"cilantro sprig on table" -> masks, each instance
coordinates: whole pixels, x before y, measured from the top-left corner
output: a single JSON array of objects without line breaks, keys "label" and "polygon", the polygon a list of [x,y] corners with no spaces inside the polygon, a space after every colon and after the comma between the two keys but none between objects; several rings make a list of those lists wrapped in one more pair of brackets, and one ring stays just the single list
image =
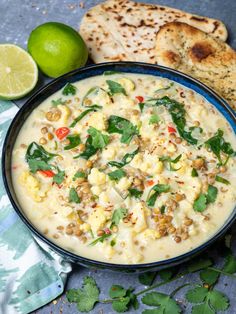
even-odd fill
[{"label": "cilantro sprig on table", "polygon": [[[113,284],[109,291],[109,298],[105,299],[100,299],[100,291],[95,281],[92,277],[85,277],[81,289],[70,289],[67,293],[67,298],[69,302],[76,302],[79,312],[90,312],[97,303],[106,304],[111,304],[113,311],[118,313],[127,312],[132,308],[135,310],[139,309],[140,302],[148,307],[142,311],[142,314],[179,314],[184,312],[181,306],[175,299],[176,293],[180,290],[189,287],[185,293],[186,301],[193,306],[191,313],[196,314],[202,313],[207,314],[215,314],[219,311],[224,311],[229,308],[230,302],[227,296],[214,288],[215,284],[219,281],[221,275],[227,276],[236,279],[236,259],[232,252],[231,248],[227,246],[225,261],[222,268],[215,268],[211,258],[197,258],[185,265],[184,271],[179,271],[175,268],[165,269],[158,272],[150,272],[139,275],[139,283],[147,287],[137,292],[133,287],[126,288],[118,284]],[[174,281],[181,281],[181,277],[184,282],[179,284],[169,295],[155,290]],[[199,272],[199,278],[196,282],[186,283],[186,275]]]}]

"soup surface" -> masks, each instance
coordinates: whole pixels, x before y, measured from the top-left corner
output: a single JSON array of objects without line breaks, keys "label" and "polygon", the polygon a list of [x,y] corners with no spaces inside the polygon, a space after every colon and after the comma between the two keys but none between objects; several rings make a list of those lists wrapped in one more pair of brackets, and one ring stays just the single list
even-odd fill
[{"label": "soup surface", "polygon": [[34,110],[22,127],[15,144],[12,159],[12,176],[17,197],[25,213],[36,227],[47,237],[60,246],[76,254],[97,260],[125,264],[152,262],[180,255],[195,248],[214,235],[222,226],[232,212],[236,197],[236,169],[235,154],[236,142],[234,133],[224,117],[203,98],[194,92],[170,80],[152,76],[123,73],[104,73],[103,75],[90,78],[66,86],[43,102],[38,108]]}]

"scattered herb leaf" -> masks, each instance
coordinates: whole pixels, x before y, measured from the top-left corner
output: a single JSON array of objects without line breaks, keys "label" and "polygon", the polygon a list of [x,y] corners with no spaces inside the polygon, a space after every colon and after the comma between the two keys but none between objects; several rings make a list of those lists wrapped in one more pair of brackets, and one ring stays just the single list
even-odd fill
[{"label": "scattered herb leaf", "polygon": [[[219,129],[218,129],[215,135],[209,139],[205,142],[206,146],[211,149],[211,150],[216,156],[219,162],[219,165],[226,165],[228,161],[231,156],[235,156],[236,152],[233,149],[230,143],[225,141],[223,137],[224,133],[223,130]],[[222,156],[223,158],[222,153],[226,155],[226,157],[224,161],[223,162]]]},{"label": "scattered herb leaf", "polygon": [[138,198],[142,198],[141,197],[143,193],[143,191],[141,191],[135,188],[129,188],[128,191],[129,191],[129,195],[132,197]]},{"label": "scattered herb leaf", "polygon": [[92,143],[91,143],[94,148],[99,149],[104,148],[109,142],[109,136],[104,134],[102,134],[102,132],[93,127],[90,127],[88,130],[88,134],[90,135],[92,139]]},{"label": "scattered herb leaf", "polygon": [[198,177],[198,173],[196,169],[194,167],[191,172],[191,176],[194,177]]},{"label": "scattered herb leaf", "polygon": [[67,83],[63,89],[62,94],[66,96],[73,95],[77,94],[76,93],[77,88],[73,85],[71,83]]},{"label": "scattered herb leaf", "polygon": [[[142,299],[143,304],[151,306],[158,306],[159,313],[174,314],[176,314],[181,313],[181,309],[177,302],[168,295],[163,293],[157,292],[149,292],[151,293],[147,293]],[[153,313],[148,310],[144,310],[143,314],[148,313]]]},{"label": "scattered herb leaf", "polygon": [[121,138],[121,142],[124,143],[129,144],[132,139],[134,135],[138,135],[138,131],[137,126],[134,126],[131,122],[124,118],[117,116],[112,115],[112,116],[109,117],[108,122],[108,127],[107,132],[110,133],[118,133],[122,135]]},{"label": "scattered herb leaf", "polygon": [[58,167],[57,170],[58,171],[53,177],[53,182],[54,182],[59,185],[64,181],[65,173],[65,171],[61,171]]},{"label": "scattered herb leaf", "polygon": [[106,80],[107,85],[108,84],[109,89],[109,93],[112,97],[114,94],[121,93],[127,96],[127,94],[123,86],[117,82],[110,80]]},{"label": "scattered herb leaf", "polygon": [[160,121],[160,117],[156,114],[155,114],[151,115],[151,116],[149,120],[149,124],[155,124],[159,122]]},{"label": "scattered herb leaf", "polygon": [[66,101],[63,101],[62,98],[58,98],[60,99],[54,100],[51,101],[53,107],[54,106],[55,107],[59,105],[65,105]]},{"label": "scattered herb leaf", "polygon": [[69,150],[74,148],[78,146],[81,142],[80,136],[77,134],[70,134],[72,135],[68,135],[66,139],[69,140],[70,143],[64,147],[64,150]]},{"label": "scattered herb leaf", "polygon": [[157,275],[157,272],[148,272],[140,274],[138,278],[140,283],[144,285],[148,286],[152,285]]},{"label": "scattered herb leaf", "polygon": [[134,152],[125,154],[121,161],[122,162],[111,161],[107,163],[111,166],[114,166],[118,168],[120,168],[130,163],[136,154],[138,153],[139,149],[136,149]]},{"label": "scattered herb leaf", "polygon": [[109,173],[108,174],[108,175],[110,179],[111,180],[118,181],[127,174],[126,173],[123,169],[119,169],[114,171],[113,171]]},{"label": "scattered herb leaf", "polygon": [[90,157],[97,153],[98,149],[99,148],[95,148],[92,144],[92,138],[93,137],[89,136],[86,141],[85,144],[85,149],[82,153],[78,155],[73,157],[74,159],[81,158],[88,160]]},{"label": "scattered herb leaf", "polygon": [[95,105],[91,105],[93,106],[90,106],[90,108],[84,111],[76,118],[74,120],[71,124],[70,127],[75,127],[76,124],[85,117],[88,113],[93,111],[97,111],[97,109],[102,109],[102,106]]},{"label": "scattered herb leaf", "polygon": [[85,173],[81,171],[77,171],[74,176],[73,179],[74,182],[77,178],[86,178],[86,173]]},{"label": "scattered herb leaf", "polygon": [[114,210],[111,220],[111,224],[110,228],[112,228],[114,226],[118,226],[120,221],[121,220],[126,217],[128,211],[127,208],[119,208],[115,210]]},{"label": "scattered herb leaf", "polygon": [[69,202],[73,202],[78,204],[79,203],[81,202],[80,197],[79,197],[77,192],[75,188],[71,188],[69,192]]},{"label": "scattered herb leaf", "polygon": [[[149,192],[149,194],[147,200],[147,205],[151,207],[154,206],[157,198],[161,193],[164,193],[169,192],[170,188],[170,186],[166,184],[155,184],[157,185],[153,186]],[[155,193],[152,193],[153,192]]]},{"label": "scattered herb leaf", "polygon": [[216,175],[215,180],[218,182],[222,183],[226,185],[230,185],[230,182],[226,179],[218,175]]},{"label": "scattered herb leaf", "polygon": [[112,234],[111,233],[109,234],[104,233],[106,234],[104,234],[93,241],[88,245],[93,246],[100,242],[103,243],[105,239],[109,238]]},{"label": "scattered herb leaf", "polygon": [[89,312],[93,309],[95,304],[99,301],[99,290],[95,281],[92,277],[87,276],[86,278],[85,276],[83,283],[82,288],[77,290],[73,289],[68,290],[67,294],[66,295],[69,302],[76,302],[78,310],[82,312]]}]

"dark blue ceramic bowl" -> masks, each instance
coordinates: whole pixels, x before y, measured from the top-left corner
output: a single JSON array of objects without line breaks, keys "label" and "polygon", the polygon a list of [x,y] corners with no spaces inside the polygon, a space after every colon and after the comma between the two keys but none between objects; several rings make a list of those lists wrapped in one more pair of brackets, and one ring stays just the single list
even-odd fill
[{"label": "dark blue ceramic bowl", "polygon": [[198,81],[186,75],[174,70],[160,66],[142,63],[130,62],[120,62],[118,63],[107,63],[89,66],[73,71],[54,80],[36,92],[24,105],[19,111],[12,122],[7,134],[3,148],[2,161],[2,169],[5,187],[8,195],[13,206],[18,215],[33,233],[37,237],[66,259],[84,266],[120,271],[131,272],[135,272],[155,270],[176,265],[186,261],[204,250],[223,235],[226,231],[232,225],[236,218],[236,207],[222,227],[215,235],[203,244],[189,252],[176,257],[157,262],[142,264],[136,264],[130,265],[105,263],[76,255],[58,246],[48,239],[38,231],[25,215],[18,201],[14,191],[11,175],[11,157],[14,144],[19,131],[31,112],[47,98],[60,89],[68,82],[72,83],[90,77],[103,74],[104,71],[112,71],[147,74],[167,78],[183,85],[195,91],[204,97],[214,106],[218,109],[227,120],[236,133],[236,115],[226,102],[209,88]]}]

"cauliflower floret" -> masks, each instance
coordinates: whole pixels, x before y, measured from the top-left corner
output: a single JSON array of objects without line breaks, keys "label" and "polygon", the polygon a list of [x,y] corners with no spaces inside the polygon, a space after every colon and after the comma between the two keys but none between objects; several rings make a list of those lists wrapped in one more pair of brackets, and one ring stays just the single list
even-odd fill
[{"label": "cauliflower floret", "polygon": [[159,174],[162,173],[163,169],[164,169],[163,162],[159,161],[158,157],[157,156],[153,156],[145,152],[145,154],[139,153],[134,157],[130,164],[133,167],[139,169],[144,172],[146,172],[151,175],[155,174]]},{"label": "cauliflower floret", "polygon": [[161,236],[159,232],[153,229],[146,229],[142,234],[144,237],[145,238],[148,240],[150,239],[153,240],[161,238]]},{"label": "cauliflower floret", "polygon": [[86,232],[87,232],[92,229],[91,228],[90,224],[86,223],[84,223],[80,225],[80,230]]},{"label": "cauliflower floret", "polygon": [[135,88],[135,83],[131,80],[127,78],[120,78],[119,80],[118,78],[118,83],[122,85],[126,91],[127,92],[133,91]]},{"label": "cauliflower floret", "polygon": [[108,194],[106,193],[108,192],[103,192],[99,194],[99,198],[100,202],[105,204],[110,202],[110,199]]},{"label": "cauliflower floret", "polygon": [[101,187],[99,186],[93,186],[92,185],[91,190],[93,194],[98,196],[102,191]]},{"label": "cauliflower floret", "polygon": [[115,158],[116,154],[116,152],[117,152],[115,147],[108,147],[104,149],[102,153],[103,158],[105,158],[107,160],[113,160]]},{"label": "cauliflower floret", "polygon": [[61,118],[57,121],[59,122],[63,122],[61,123],[66,124],[68,121],[69,116],[70,118],[71,112],[70,108],[65,105],[58,105],[57,107],[61,112]]},{"label": "cauliflower floret", "polygon": [[132,182],[131,180],[125,177],[124,177],[120,179],[116,186],[118,189],[123,191],[125,190],[129,190],[127,189],[131,186]]},{"label": "cauliflower floret", "polygon": [[106,174],[105,174],[97,169],[98,168],[92,168],[91,172],[88,177],[88,180],[91,185],[102,185],[106,183]]},{"label": "cauliflower floret", "polygon": [[63,206],[59,207],[58,206],[57,210],[61,216],[62,216],[66,218],[73,213],[73,209],[71,207],[67,206],[65,206],[61,207]]},{"label": "cauliflower floret", "polygon": [[41,202],[46,195],[46,192],[42,193],[40,193],[40,188],[41,186],[40,181],[27,171],[24,171],[21,175],[19,179],[20,183],[26,187],[27,191],[33,199],[37,202]]},{"label": "cauliflower floret", "polygon": [[93,233],[97,233],[98,230],[104,227],[106,222],[110,217],[111,213],[110,212],[106,212],[103,207],[99,206],[97,206],[89,216],[88,219],[88,224],[90,225],[93,232]]},{"label": "cauliflower floret", "polygon": [[100,112],[96,112],[92,114],[88,120],[88,125],[91,126],[92,126],[101,131],[106,130],[107,124],[106,116],[102,113]]},{"label": "cauliflower floret", "polygon": [[132,211],[132,216],[131,220],[133,225],[133,230],[137,233],[139,233],[145,230],[147,227],[146,217],[145,208],[141,202],[140,203],[139,201]]}]

